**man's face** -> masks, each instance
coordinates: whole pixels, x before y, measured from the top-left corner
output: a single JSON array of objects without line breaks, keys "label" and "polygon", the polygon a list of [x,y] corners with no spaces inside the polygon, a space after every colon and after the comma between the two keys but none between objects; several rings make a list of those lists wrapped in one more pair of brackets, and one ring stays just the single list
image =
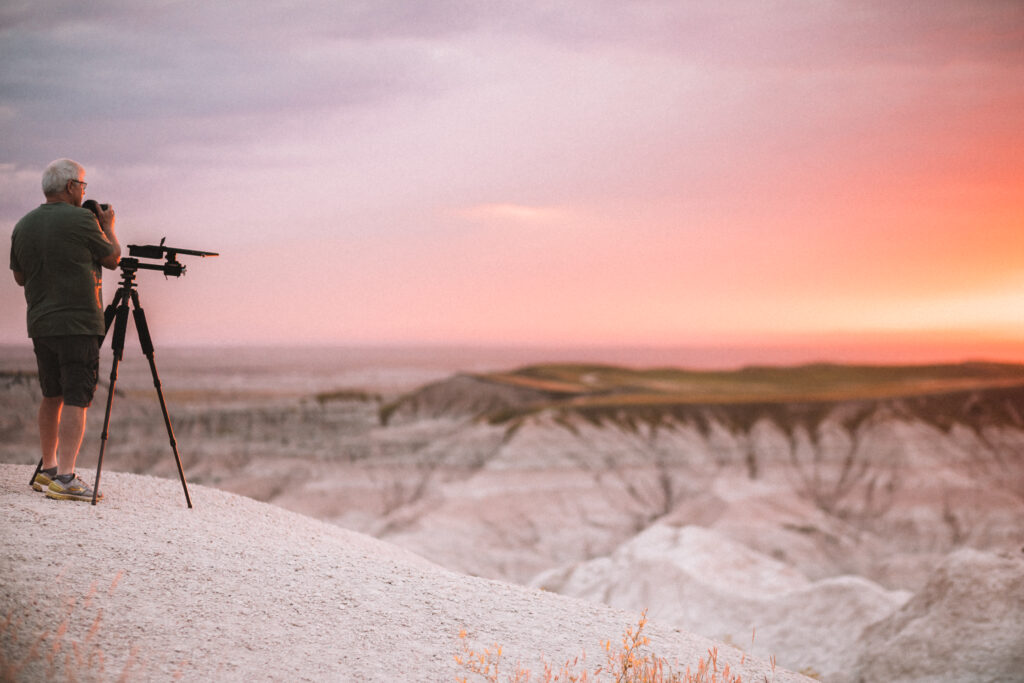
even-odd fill
[{"label": "man's face", "polygon": [[77,180],[72,180],[68,182],[68,189],[72,202],[76,206],[80,208],[84,200],[84,197],[87,184],[84,180],[84,172],[81,172]]}]

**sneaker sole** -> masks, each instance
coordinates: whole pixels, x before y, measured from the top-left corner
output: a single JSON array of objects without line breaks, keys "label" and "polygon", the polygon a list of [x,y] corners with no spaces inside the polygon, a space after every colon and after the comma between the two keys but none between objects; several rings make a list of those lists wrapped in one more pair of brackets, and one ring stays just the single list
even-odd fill
[{"label": "sneaker sole", "polygon": [[[88,502],[92,502],[92,495],[84,495],[68,493],[59,493],[51,490],[46,492],[46,497],[55,500],[68,500]],[[103,494],[98,494],[96,498],[98,501],[103,499]]]}]

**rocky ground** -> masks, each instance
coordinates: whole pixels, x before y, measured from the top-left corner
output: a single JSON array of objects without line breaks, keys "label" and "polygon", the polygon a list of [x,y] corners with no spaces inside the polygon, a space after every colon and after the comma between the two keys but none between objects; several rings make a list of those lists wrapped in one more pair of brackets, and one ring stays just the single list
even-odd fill
[{"label": "rocky ground", "polygon": [[[478,678],[455,659],[469,651],[485,654],[485,663],[511,673],[518,664],[542,681],[545,662],[558,668],[589,652],[589,661],[571,668],[578,674],[606,663],[601,642],[612,640],[617,654],[620,635],[639,626],[636,615],[585,601],[448,571],[398,547],[272,506],[203,486],[192,485],[193,510],[182,506],[178,482],[111,471],[104,478],[108,499],[99,504],[52,501],[26,486],[32,467],[0,464],[0,508],[5,522],[0,533],[5,549],[0,558],[0,678],[5,681],[336,681],[433,683]],[[678,671],[713,661],[744,679],[797,683],[804,678],[722,644],[650,622],[642,628],[651,643],[640,655],[663,660]]]},{"label": "rocky ground", "polygon": [[[168,398],[189,482],[216,486],[389,541],[459,573],[529,585],[638,612],[646,607],[657,620],[777,659],[780,665],[831,681],[927,679],[936,670],[947,680],[1013,680],[1024,667],[1024,604],[1012,596],[1022,595],[1024,506],[1024,389],[1013,385],[866,399],[693,404],[625,409],[620,405],[523,410],[537,401],[536,390],[462,374],[404,394],[379,394],[370,387],[340,387],[338,391],[273,395],[170,389]],[[177,477],[162,420],[145,391],[127,391],[116,403],[104,469]],[[33,382],[10,372],[3,379],[0,459],[23,463],[33,458]],[[99,442],[94,410],[87,444]]]}]

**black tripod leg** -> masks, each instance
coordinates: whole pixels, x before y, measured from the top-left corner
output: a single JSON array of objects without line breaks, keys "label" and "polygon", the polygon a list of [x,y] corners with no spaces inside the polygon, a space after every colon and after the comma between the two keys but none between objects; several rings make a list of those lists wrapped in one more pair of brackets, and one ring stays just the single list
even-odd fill
[{"label": "black tripod leg", "polygon": [[139,305],[137,293],[132,291],[133,313],[136,329],[143,353],[148,359],[154,383],[157,393],[171,447],[175,458],[180,480],[182,485],[188,508],[193,508],[188,490],[170,419],[163,394],[154,358],[154,350],[144,311]]},{"label": "black tripod leg", "polygon": [[111,303],[106,308],[104,312],[105,330],[104,340],[106,337],[106,333],[108,333],[115,318],[119,306],[123,303],[127,306],[127,301],[123,290],[119,289]]},{"label": "black tripod leg", "polygon": [[30,480],[29,485],[31,487],[33,486],[36,477],[41,470],[43,464],[43,460],[44,459],[40,458],[39,462]]},{"label": "black tripod leg", "polygon": [[107,326],[109,330],[111,316],[113,317],[114,331],[111,342],[113,357],[103,426],[101,436],[101,444],[97,464],[96,476],[93,491],[92,505],[96,505],[100,482],[103,457],[107,443],[110,418],[117,377],[118,366],[123,354],[124,343],[128,318],[128,303],[120,291],[115,299],[119,304],[116,309],[116,316],[108,306],[107,315]]}]

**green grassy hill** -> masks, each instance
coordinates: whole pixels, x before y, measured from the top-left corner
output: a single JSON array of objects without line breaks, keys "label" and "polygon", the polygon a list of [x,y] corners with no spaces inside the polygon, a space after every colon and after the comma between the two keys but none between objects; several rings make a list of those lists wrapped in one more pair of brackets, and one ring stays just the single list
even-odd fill
[{"label": "green grassy hill", "polygon": [[698,404],[830,401],[872,399],[942,393],[964,390],[1024,385],[1024,365],[979,362],[947,365],[885,366],[814,364],[789,367],[753,366],[731,371],[698,371],[673,368],[633,369],[606,365],[554,364],[529,366],[514,371],[475,375],[481,380],[539,392],[549,396],[552,402],[583,406],[645,404]]}]

